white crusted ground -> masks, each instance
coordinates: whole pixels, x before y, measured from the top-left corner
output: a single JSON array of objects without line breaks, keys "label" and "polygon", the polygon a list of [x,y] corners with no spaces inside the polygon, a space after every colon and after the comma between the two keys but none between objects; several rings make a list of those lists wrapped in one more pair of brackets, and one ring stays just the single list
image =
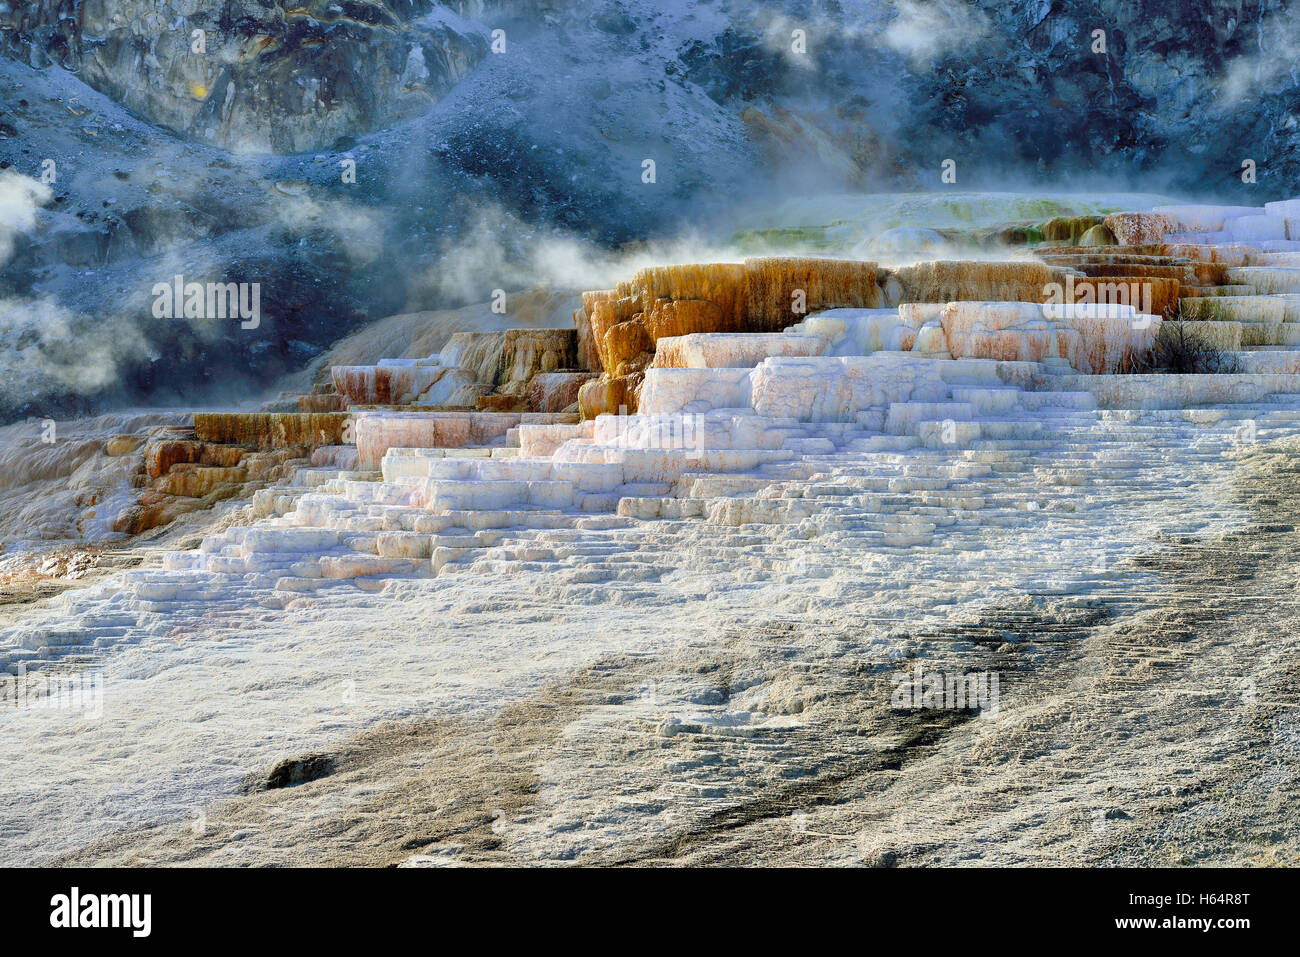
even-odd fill
[{"label": "white crusted ground", "polygon": [[[1242,519],[1216,497],[1216,486],[1241,435],[1237,416],[1255,420],[1258,439],[1300,430],[1300,403],[1287,399],[1273,405],[1199,413],[1070,411],[1033,439],[977,439],[967,450],[843,451],[800,456],[806,479],[763,485],[802,493],[795,499],[722,496],[743,478],[697,479],[698,504],[713,520],[639,521],[552,516],[554,528],[488,528],[435,578],[350,580],[279,575],[291,567],[240,573],[143,570],[86,592],[61,595],[43,622],[5,635],[28,645],[92,640],[106,690],[103,717],[92,721],[57,712],[15,711],[3,715],[5,857],[32,862],[79,846],[118,827],[191,817],[232,790],[249,771],[316,747],[384,718],[500,709],[606,654],[629,651],[649,657],[691,643],[708,648],[721,626],[751,628],[776,618],[854,628],[852,652],[870,667],[888,666],[901,652],[898,629],[916,631],[1024,592],[1083,594],[1116,575],[1124,555],[1149,548],[1153,531],[1168,531],[1172,514],[1186,532],[1204,535]],[[261,560],[303,564],[366,559],[349,546],[288,539],[293,528],[254,529],[243,539],[284,537]],[[710,720],[763,727],[785,719],[755,711],[713,713]],[[665,699],[650,710],[657,716],[695,717],[690,701]],[[735,520],[780,517],[781,525],[738,525]],[[248,855],[275,855],[249,835]],[[545,834],[528,836],[545,853]],[[455,546],[471,544],[465,526]]]},{"label": "white crusted ground", "polygon": [[[921,438],[834,424],[787,426],[772,461],[743,473],[688,478],[683,499],[627,498],[620,511],[642,514],[665,508],[700,517],[647,520],[576,513],[560,502],[436,515],[418,505],[382,505],[385,495],[403,502],[411,486],[337,482],[301,496],[292,513],[210,539],[201,551],[168,560],[195,570],[142,570],[86,592],[64,594],[40,620],[4,635],[10,662],[69,653],[103,669],[106,695],[102,719],[21,710],[4,714],[6,857],[35,861],[125,826],[191,816],[232,790],[247,773],[386,718],[500,709],[614,651],[652,656],[689,643],[710,646],[721,623],[745,629],[779,618],[854,628],[852,652],[870,667],[885,667],[901,653],[896,631],[924,629],[1025,591],[1080,595],[1117,574],[1124,555],[1149,548],[1154,531],[1169,531],[1171,514],[1187,533],[1208,534],[1242,519],[1215,494],[1228,457],[1245,436],[1239,420],[1253,421],[1256,440],[1300,429],[1300,403],[1288,397],[1245,407],[1187,411],[1102,412],[1077,393],[1026,393],[1054,403],[1031,417],[992,413],[1013,391],[989,383],[957,387],[940,412],[981,431],[955,447],[923,448]],[[408,527],[433,522],[416,534],[443,562],[436,578],[427,577],[430,562],[374,553],[419,554],[407,545]],[[785,719],[755,711],[715,713],[710,720],[764,727]],[[452,478],[423,480],[439,495],[461,495],[477,485]],[[521,460],[452,456],[428,463],[478,467]],[[693,717],[690,702],[667,699],[652,711]],[[247,854],[274,854],[250,835]],[[972,362],[967,365],[995,377],[994,364]],[[528,837],[545,854],[545,834]]]},{"label": "white crusted ground", "polygon": [[[834,310],[775,337],[691,337],[679,347],[684,367],[648,370],[641,415],[576,425],[523,423],[476,450],[371,445],[381,476],[322,468],[300,472],[295,488],[257,492],[257,520],[85,591],[63,593],[0,634],[0,666],[102,672],[105,694],[100,717],[20,708],[0,711],[0,827],[6,864],[50,860],[107,840],[107,859],[141,861],[175,846],[148,842],[140,828],[189,829],[203,848],[181,857],[221,863],[296,859],[296,833],[384,790],[384,780],[349,778],[306,786],[291,825],[261,815],[244,827],[220,809],[247,778],[288,757],[332,748],[386,719],[492,720],[608,660],[624,661],[623,697],[594,700],[567,719],[537,776],[530,809],[494,822],[495,847],[521,860],[568,860],[629,855],[740,805],[779,777],[809,773],[801,743],[824,733],[836,754],[885,748],[879,739],[842,739],[801,712],[817,690],[781,688],[770,666],[729,664],[722,692],[709,692],[670,668],[646,695],[644,663],[723,659],[733,639],[797,626],[805,641],[790,656],[854,662],[855,674],[880,675],[907,665],[917,634],[934,634],[1032,595],[1074,612],[1104,601],[1136,602],[1156,586],[1133,556],[1158,554],[1171,534],[1209,541],[1250,521],[1235,489],[1241,455],[1300,435],[1300,374],[1275,372],[1193,377],[1081,375],[1055,347],[1100,335],[1103,345],[1154,334],[1150,316],[1032,318],[1002,304],[960,304],[929,320],[927,311]],[[647,773],[631,780],[617,758],[629,721],[653,741],[683,733],[751,742],[742,757],[639,764]],[[453,841],[430,850],[386,838],[386,853],[421,864],[458,851]],[[1033,714],[1027,699],[1010,694],[990,727],[1012,728]],[[389,426],[405,413],[362,412],[357,443]],[[626,705],[615,731],[604,725],[608,705]],[[935,349],[930,323],[939,321],[950,349]],[[967,357],[950,358],[958,329]]]}]

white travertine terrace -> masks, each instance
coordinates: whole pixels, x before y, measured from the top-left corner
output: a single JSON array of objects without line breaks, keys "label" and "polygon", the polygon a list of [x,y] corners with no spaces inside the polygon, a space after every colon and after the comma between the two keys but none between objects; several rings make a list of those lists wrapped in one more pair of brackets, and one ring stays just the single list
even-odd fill
[{"label": "white travertine terrace", "polygon": [[[823,535],[850,515],[880,532],[881,547],[957,548],[960,530],[989,521],[976,505],[986,497],[985,479],[1040,461],[1067,487],[1087,486],[1094,467],[1086,437],[1102,424],[1119,435],[1132,425],[1134,444],[1124,457],[1136,467],[1150,426],[1175,423],[1180,433],[1243,415],[1292,422],[1300,393],[1300,249],[1287,224],[1300,220],[1300,199],[1262,207],[1177,206],[1109,218],[1136,233],[1174,223],[1163,252],[1141,247],[1134,262],[1221,263],[1223,282],[1183,298],[1183,314],[1207,341],[1235,355],[1241,372],[1215,375],[1131,374],[1130,363],[1150,348],[1164,320],[1126,305],[968,301],[905,303],[893,308],[825,308],[777,332],[701,332],[661,337],[643,380],[638,412],[579,421],[574,413],[423,410],[467,386],[534,392],[543,404],[569,399],[593,373],[572,371],[574,340],[565,330],[455,335],[438,356],[332,369],[335,388],[354,408],[350,445],[318,447],[292,486],[257,492],[258,525],[214,534],[196,551],[173,554],[166,573],[129,577],[126,592],[139,614],[117,612],[123,629],[140,626],[150,611],[221,590],[220,577],[239,576],[274,605],[344,580],[432,577],[517,562],[535,566],[586,539],[661,518],[764,529],[795,526]],[[57,638],[10,634],[0,654],[1,665],[62,655]],[[629,567],[612,565],[586,578],[622,575]],[[871,499],[887,490],[895,497],[888,505]]]},{"label": "white travertine terrace", "polygon": [[[354,411],[350,446],[318,449],[292,489],[258,493],[265,525],[173,558],[176,570],[256,574],[276,569],[271,591],[302,591],[330,579],[383,574],[427,575],[475,561],[489,553],[462,522],[488,528],[542,514],[569,527],[599,514],[620,525],[644,514],[694,514],[693,489],[730,487],[706,476],[732,476],[730,499],[785,494],[771,491],[809,472],[833,474],[844,463],[873,455],[904,468],[910,454],[926,449],[955,456],[1087,425],[1105,408],[1143,410],[1271,401],[1300,392],[1300,233],[1300,199],[1258,207],[1172,206],[1106,217],[1116,228],[1143,235],[1165,227],[1165,247],[1133,262],[1222,263],[1222,283],[1183,298],[1183,314],[1209,343],[1236,355],[1241,373],[1193,376],[1126,374],[1133,359],[1150,348],[1163,320],[1128,306],[982,301],[906,303],[891,308],[825,308],[778,332],[702,332],[662,336],[644,376],[638,413],[579,422],[571,411],[578,386],[595,374],[574,369],[576,344],[571,332],[536,330],[456,335],[437,356],[333,368],[334,388]],[[531,395],[533,411],[457,411],[443,407],[490,388],[506,395]],[[272,554],[300,556],[278,564]]]},{"label": "white travertine terrace", "polygon": [[[137,670],[117,676],[124,687],[158,674],[114,729],[119,737],[148,733],[151,701],[173,702],[163,662],[190,653],[180,635],[219,628],[237,671],[245,657],[265,670],[300,669],[305,654],[332,688],[372,655],[396,653],[429,616],[464,617],[467,648],[502,667],[501,687],[551,676],[548,653],[567,668],[596,648],[651,647],[673,628],[699,628],[692,614],[792,613],[849,607],[880,631],[873,644],[884,661],[901,654],[888,629],[939,626],[955,610],[1026,592],[1086,595],[1107,585],[1120,558],[1149,548],[1156,530],[1214,531],[1243,519],[1216,489],[1226,463],[1247,443],[1300,435],[1300,253],[1289,239],[1216,247],[1221,234],[1237,237],[1255,216],[1295,219],[1293,206],[1269,204],[1262,213],[1215,207],[1173,208],[1178,244],[1131,254],[1224,266],[1222,282],[1183,290],[1184,319],[1238,359],[1240,372],[1210,375],[1130,374],[1124,359],[1150,344],[1162,320],[1133,310],[970,300],[822,310],[780,331],[665,335],[645,373],[638,412],[579,421],[573,413],[356,408],[348,444],[319,447],[291,484],[256,492],[253,523],[210,534],[197,549],[169,554],[165,567],[134,570],[103,586],[61,595],[43,621],[0,630],[0,669],[94,659],[121,648]],[[502,342],[462,339],[431,360],[336,371],[336,382],[367,398],[402,402],[440,368],[460,370],[474,386],[556,375],[542,338],[529,339],[518,369],[502,367]],[[413,666],[386,670],[377,702],[394,715],[457,707],[497,686],[494,673],[453,674],[437,689]],[[306,741],[318,718],[292,696],[243,698],[268,737]],[[590,635],[572,636],[570,625],[516,624],[516,606],[494,613],[505,594],[538,609],[573,608],[600,618]],[[204,767],[193,778],[228,786],[226,769]],[[261,760],[267,746],[248,744],[241,761]],[[284,660],[263,657],[276,642],[292,647]],[[235,733],[222,712],[212,732]]]},{"label": "white travertine terrace", "polygon": [[[1165,209],[1178,223],[1177,244],[1126,251],[1137,257],[1222,265],[1225,275],[1183,290],[1184,319],[1240,362],[1240,373],[1131,375],[1120,367],[1156,335],[1162,319],[1130,309],[995,302],[904,303],[894,308],[824,308],[777,332],[664,334],[646,373],[637,413],[579,421],[572,413],[353,408],[349,444],[318,446],[292,483],[256,492],[252,520],[209,535],[198,548],[51,602],[43,618],[0,630],[0,669],[113,659],[114,718],[68,735],[78,749],[147,747],[147,787],[125,788],[92,761],[77,766],[78,794],[115,793],[113,826],[126,826],[169,803],[190,811],[192,793],[230,793],[245,769],[312,745],[323,726],[347,732],[361,725],[338,701],[338,687],[361,676],[369,714],[423,715],[509,700],[613,651],[646,653],[729,620],[849,613],[862,622],[864,661],[883,668],[905,653],[896,632],[943,627],[960,611],[1027,594],[1091,598],[1122,587],[1124,557],[1151,552],[1156,533],[1210,534],[1245,521],[1221,486],[1248,444],[1300,436],[1300,253],[1286,240],[1216,246],[1244,218],[1295,214],[1272,203],[1261,212],[1207,207]],[[533,338],[505,364],[504,337],[450,342],[438,357],[342,373],[355,397],[400,403],[439,367],[475,386],[570,374],[550,368],[544,336]],[[45,741],[51,718],[4,714],[11,741]],[[15,783],[14,806],[41,805],[46,777]],[[73,804],[67,840],[93,836],[76,793],[58,797]],[[181,719],[184,742],[161,755],[155,728]],[[238,767],[191,761],[197,747],[222,754],[236,740]],[[564,391],[570,382],[542,378],[537,391]]]},{"label": "white travertine terrace", "polygon": [[1164,241],[1171,243],[1225,244],[1243,243],[1263,252],[1289,251],[1300,250],[1300,202],[1293,200],[1266,203],[1263,207],[1215,206],[1178,206],[1156,207],[1152,212],[1170,216],[1177,225],[1177,231],[1167,234]]}]

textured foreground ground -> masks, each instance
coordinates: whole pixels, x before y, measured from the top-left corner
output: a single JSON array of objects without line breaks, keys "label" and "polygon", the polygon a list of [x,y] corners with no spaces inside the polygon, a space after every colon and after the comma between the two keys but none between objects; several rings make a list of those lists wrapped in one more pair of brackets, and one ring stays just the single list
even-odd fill
[{"label": "textured foreground ground", "polygon": [[[330,369],[334,388],[292,398],[298,412],[202,412],[148,432],[95,438],[118,419],[6,449],[14,552],[0,569],[0,673],[102,679],[102,709],[0,708],[0,852],[6,862],[420,865],[494,863],[1294,863],[1298,837],[1288,810],[1298,765],[1293,620],[1296,454],[1300,449],[1300,239],[1259,239],[1263,250],[1236,244],[1237,234],[1290,232],[1292,200],[1256,211],[1185,206],[1191,241],[1066,255],[1076,266],[943,260],[882,272],[871,263],[786,259],[645,269],[624,289],[586,294],[574,328],[455,336],[436,356]],[[1184,374],[1132,371],[1166,321],[1154,313],[1035,301],[1058,279],[1087,283],[1084,271],[1177,274],[1188,325],[1225,349],[1240,371]],[[975,708],[900,700],[900,678],[997,680],[998,697]],[[46,560],[23,535],[28,520],[45,538],[77,532],[86,550]],[[1169,231],[1171,215],[1138,212],[1107,217],[1119,234]],[[793,287],[823,310],[787,327],[783,311]],[[598,340],[602,376],[570,368]],[[898,306],[873,306],[897,285]]]},{"label": "textured foreground ground", "polygon": [[[1,746],[7,787],[1,817],[7,862],[268,864],[685,863],[922,863],[1296,864],[1300,842],[1289,815],[1300,765],[1294,596],[1297,441],[1263,433],[1259,444],[1215,453],[1220,480],[1138,525],[1146,544],[1102,569],[1076,562],[1078,546],[1058,543],[1050,503],[1015,551],[1005,596],[992,606],[960,597],[934,627],[906,629],[906,583],[884,603],[854,588],[851,573],[785,583],[720,573],[699,558],[654,585],[606,588],[606,605],[547,574],[393,582],[363,599],[320,593],[291,620],[273,611],[254,622],[213,609],[208,627],[125,648],[107,664],[104,717],[91,721],[60,714],[10,714]],[[890,708],[891,678],[916,658],[929,670],[996,670],[1003,676],[999,714]],[[333,773],[288,789],[239,793],[242,781],[263,779],[283,757],[330,755]],[[1142,506],[1119,495],[1107,539],[1121,542]]]}]

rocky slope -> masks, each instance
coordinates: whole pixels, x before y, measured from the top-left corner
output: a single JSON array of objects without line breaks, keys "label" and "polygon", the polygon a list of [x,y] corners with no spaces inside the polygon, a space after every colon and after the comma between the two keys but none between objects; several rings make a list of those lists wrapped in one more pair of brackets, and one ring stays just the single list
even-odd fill
[{"label": "rocky slope", "polygon": [[22,5],[10,14],[10,49],[35,67],[54,62],[78,73],[83,81],[152,122],[226,149],[302,153],[421,113],[459,81],[487,52],[483,28],[459,16],[451,7],[420,0],[390,5],[370,0],[293,3],[234,2],[214,3],[174,0],[161,3],[122,3],[115,0],[61,1]]}]

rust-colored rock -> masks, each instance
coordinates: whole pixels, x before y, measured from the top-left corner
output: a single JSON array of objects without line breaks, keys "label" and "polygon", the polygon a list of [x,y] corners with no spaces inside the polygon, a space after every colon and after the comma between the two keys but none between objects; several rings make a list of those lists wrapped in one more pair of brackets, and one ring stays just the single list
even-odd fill
[{"label": "rust-colored rock", "polygon": [[1160,316],[1166,309],[1177,306],[1180,296],[1181,286],[1179,280],[1126,275],[1073,278],[1073,303],[1102,303],[1134,305],[1140,313]]},{"label": "rust-colored rock", "polygon": [[651,305],[649,311],[643,313],[641,319],[653,344],[662,338],[689,334],[697,332],[736,332],[744,330],[731,327],[729,318],[716,303],[705,300],[679,300],[657,299]]},{"label": "rust-colored rock", "polygon": [[552,329],[514,329],[506,331],[497,383],[513,382],[525,384],[536,374],[575,368],[578,363],[576,330],[556,328]]},{"label": "rust-colored rock", "polygon": [[634,319],[614,325],[605,332],[601,351],[602,363],[605,369],[617,371],[623,363],[634,359],[643,353],[653,350],[654,344],[642,321]]},{"label": "rust-colored rock", "polygon": [[150,491],[143,494],[137,503],[127,507],[117,515],[112,524],[112,531],[133,535],[166,525],[183,515],[196,511],[210,508],[218,502],[239,495],[245,487],[235,483],[229,483],[218,486],[200,498],[173,495],[157,491]]},{"label": "rust-colored rock", "polygon": [[577,344],[577,363],[579,368],[599,372],[600,368],[599,350],[595,341],[591,334],[590,323],[585,309],[579,309],[573,313]]},{"label": "rust-colored rock", "polygon": [[115,436],[105,443],[105,454],[114,457],[119,457],[128,455],[138,450],[144,445],[146,440],[144,436],[127,434]]},{"label": "rust-colored rock", "polygon": [[184,462],[197,462],[202,452],[202,443],[186,440],[164,440],[154,442],[149,445],[145,458],[147,472],[151,478],[157,478],[167,473],[174,465]]},{"label": "rust-colored rock", "polygon": [[578,402],[579,393],[582,386],[597,376],[592,372],[557,372],[536,375],[529,384],[527,394],[528,405],[530,410],[538,412],[561,412]]},{"label": "rust-colored rock", "polygon": [[1136,263],[1117,262],[1103,264],[1085,263],[1076,267],[1087,275],[1095,277],[1104,277],[1124,275],[1148,278],[1161,278],[1184,279],[1194,275],[1190,263],[1171,265],[1163,265]]},{"label": "rust-colored rock", "polygon": [[879,308],[882,297],[875,263],[811,258],[755,258],[744,262],[665,266],[642,270],[613,290],[583,293],[583,309],[573,314],[578,328],[578,350],[590,369],[604,371],[603,379],[583,384],[578,401],[585,416],[624,407],[635,412],[643,371],[653,360],[654,348],[660,339],[700,333],[775,332],[801,321],[809,313],[836,307]]},{"label": "rust-colored rock", "polygon": [[486,412],[519,412],[528,411],[529,407],[526,397],[506,394],[489,394],[480,396],[476,400],[476,410]]},{"label": "rust-colored rock", "polygon": [[[746,321],[743,329],[731,331],[775,332],[801,321],[807,314],[838,307],[878,308],[882,302],[877,280],[877,265],[871,262],[807,258],[751,258],[744,262],[746,289]],[[692,329],[687,332],[716,331],[704,329]]]},{"label": "rust-colored rock", "polygon": [[339,413],[194,413],[194,433],[200,441],[221,444],[243,445],[261,449],[344,444],[344,430],[351,414]]},{"label": "rust-colored rock", "polygon": [[1064,287],[1071,270],[1032,261],[995,262],[960,261],[935,261],[906,266],[893,271],[892,275],[899,285],[900,302],[944,303],[958,301],[1043,302],[1050,295],[1045,287],[1054,284]]},{"label": "rust-colored rock", "polygon": [[1157,213],[1124,212],[1105,216],[1104,225],[1115,237],[1118,243],[1126,245],[1157,244],[1162,243],[1167,234],[1177,232],[1179,227],[1173,218],[1165,214]]},{"label": "rust-colored rock", "polygon": [[238,494],[240,488],[247,479],[247,470],[242,468],[207,467],[189,463],[181,463],[172,468],[167,474],[155,481],[154,488],[157,492],[190,498],[201,498],[212,492],[227,486],[235,486],[231,494]]},{"label": "rust-colored rock", "polygon": [[151,478],[158,478],[167,474],[174,468],[182,464],[196,464],[227,468],[237,466],[247,451],[236,446],[205,443],[196,440],[176,439],[165,439],[150,443],[145,456],[146,470]]},{"label": "rust-colored rock", "polygon": [[607,374],[598,379],[590,381],[581,387],[579,393],[579,404],[583,419],[591,419],[602,413],[618,414],[621,410],[630,414],[635,411],[635,402],[639,387],[639,382],[633,382],[633,377],[612,377]]},{"label": "rust-colored rock", "polygon": [[622,296],[615,290],[583,292],[584,309],[574,314],[578,324],[579,360],[590,371],[601,372],[604,368],[600,351],[605,332],[614,325],[630,319],[640,311],[638,298]]},{"label": "rust-colored rock", "polygon": [[642,312],[651,311],[656,300],[704,300],[715,304],[720,311],[724,327],[713,331],[740,331],[744,329],[747,312],[746,299],[746,273],[744,264],[717,263],[654,267],[638,271],[630,283],[621,284],[618,291],[623,295],[636,295],[639,299]]},{"label": "rust-colored rock", "polygon": [[614,325],[629,319],[641,312],[639,299],[634,297],[622,296],[597,301],[592,311],[592,333],[599,346],[606,331]]},{"label": "rust-colored rock", "polygon": [[345,400],[342,395],[332,392],[313,392],[312,394],[300,396],[297,400],[299,413],[324,413],[341,411],[345,410]]}]

